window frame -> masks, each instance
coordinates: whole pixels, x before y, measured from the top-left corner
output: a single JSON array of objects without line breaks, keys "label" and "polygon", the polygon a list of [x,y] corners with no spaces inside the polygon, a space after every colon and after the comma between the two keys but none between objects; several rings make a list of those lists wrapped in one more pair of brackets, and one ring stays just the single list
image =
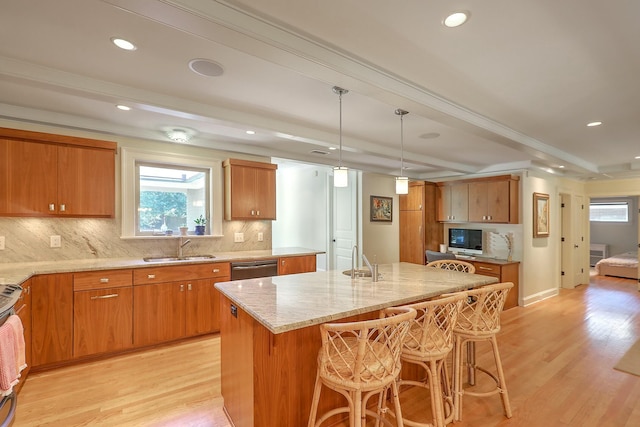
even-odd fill
[{"label": "window frame", "polygon": [[[613,200],[609,201],[590,201],[589,206],[589,223],[598,223],[621,224],[629,224],[631,221],[631,217],[630,212],[631,206],[629,201],[623,200]],[[624,221],[599,220],[595,219],[591,219],[591,207],[595,205],[615,205],[620,206],[624,205],[626,207],[627,215],[627,219]]]},{"label": "window frame", "polygon": [[223,202],[223,177],[222,160],[213,158],[204,158],[178,153],[162,153],[121,147],[121,175],[122,179],[121,188],[122,201],[121,214],[121,238],[134,239],[165,238],[175,238],[175,236],[136,235],[136,222],[138,202],[136,198],[139,192],[135,189],[138,187],[136,169],[136,163],[153,163],[176,167],[207,169],[209,174],[209,181],[208,186],[210,190],[208,212],[209,235],[189,237],[222,237]]}]

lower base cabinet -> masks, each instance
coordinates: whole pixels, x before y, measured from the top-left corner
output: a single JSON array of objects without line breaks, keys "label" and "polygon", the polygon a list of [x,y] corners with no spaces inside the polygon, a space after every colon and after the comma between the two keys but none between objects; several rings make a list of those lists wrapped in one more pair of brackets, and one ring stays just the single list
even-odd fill
[{"label": "lower base cabinet", "polygon": [[279,258],[278,267],[278,275],[284,275],[302,273],[311,272],[315,272],[317,268],[316,265],[316,255],[305,255],[301,256],[296,256]]},{"label": "lower base cabinet", "polygon": [[132,336],[133,295],[132,286],[126,287],[74,292],[74,357],[81,357],[89,355],[124,350],[132,347],[133,343]]},{"label": "lower base cabinet", "polygon": [[133,322],[134,326],[133,339],[135,346],[145,346],[178,339],[184,337],[185,317],[185,285],[181,283],[168,283],[134,286],[134,315]]},{"label": "lower base cabinet", "polygon": [[476,268],[476,274],[480,274],[497,278],[499,282],[513,282],[514,286],[509,292],[504,306],[504,310],[518,306],[519,294],[519,262],[515,261],[485,261],[469,260]]}]

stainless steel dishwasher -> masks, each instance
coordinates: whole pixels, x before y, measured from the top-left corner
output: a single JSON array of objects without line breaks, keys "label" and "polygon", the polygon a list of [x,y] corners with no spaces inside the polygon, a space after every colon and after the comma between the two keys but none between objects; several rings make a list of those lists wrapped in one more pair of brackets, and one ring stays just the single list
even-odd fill
[{"label": "stainless steel dishwasher", "polygon": [[278,259],[273,259],[269,260],[265,260],[244,262],[231,262],[231,280],[238,280],[264,277],[277,276],[278,274]]}]

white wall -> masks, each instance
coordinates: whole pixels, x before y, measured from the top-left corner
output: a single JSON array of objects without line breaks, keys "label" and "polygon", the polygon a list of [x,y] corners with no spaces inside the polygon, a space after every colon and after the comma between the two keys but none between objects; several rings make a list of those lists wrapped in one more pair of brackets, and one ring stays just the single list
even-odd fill
[{"label": "white wall", "polygon": [[[370,173],[363,173],[362,186],[362,240],[363,252],[372,263],[376,260],[379,264],[399,262],[399,201],[398,197],[395,193],[395,179],[393,176]],[[393,201],[392,222],[370,221],[370,195],[388,197],[392,197]]]},{"label": "white wall", "polygon": [[[274,160],[279,166],[277,172],[277,220],[272,222],[272,248],[289,247],[303,247],[327,252],[328,238],[328,226],[329,222],[327,206],[328,194],[328,187],[330,168],[322,166],[301,164],[292,162],[281,162]],[[317,255],[317,270],[327,270],[327,253]]]}]

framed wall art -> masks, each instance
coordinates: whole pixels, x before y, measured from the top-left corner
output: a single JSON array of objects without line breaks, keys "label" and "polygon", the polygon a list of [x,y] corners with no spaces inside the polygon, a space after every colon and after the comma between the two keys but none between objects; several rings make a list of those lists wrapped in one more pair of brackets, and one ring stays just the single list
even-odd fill
[{"label": "framed wall art", "polygon": [[393,199],[390,197],[370,196],[370,220],[373,221],[392,222],[392,207]]},{"label": "framed wall art", "polygon": [[542,193],[533,193],[533,237],[549,237],[549,195]]}]

